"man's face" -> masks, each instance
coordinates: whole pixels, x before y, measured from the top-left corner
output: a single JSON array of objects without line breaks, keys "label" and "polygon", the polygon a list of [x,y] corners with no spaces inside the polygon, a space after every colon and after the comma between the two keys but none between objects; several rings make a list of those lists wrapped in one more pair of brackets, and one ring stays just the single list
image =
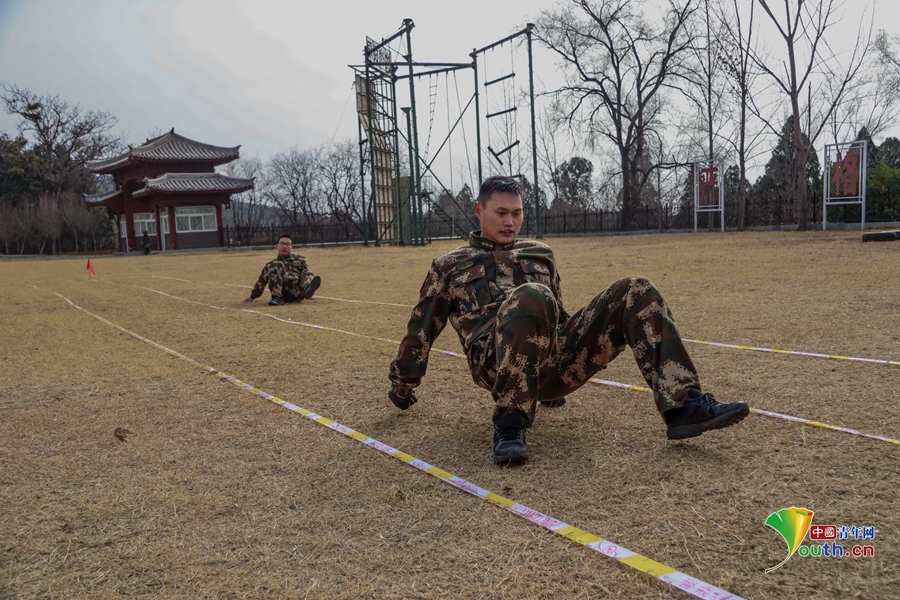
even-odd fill
[{"label": "man's face", "polygon": [[292,251],[292,242],[286,238],[281,238],[278,242],[276,246],[278,253],[279,257],[286,257],[290,255]]},{"label": "man's face", "polygon": [[506,192],[493,192],[483,206],[476,202],[475,211],[476,217],[480,220],[482,236],[501,245],[513,242],[519,233],[524,218],[522,199],[519,195]]}]

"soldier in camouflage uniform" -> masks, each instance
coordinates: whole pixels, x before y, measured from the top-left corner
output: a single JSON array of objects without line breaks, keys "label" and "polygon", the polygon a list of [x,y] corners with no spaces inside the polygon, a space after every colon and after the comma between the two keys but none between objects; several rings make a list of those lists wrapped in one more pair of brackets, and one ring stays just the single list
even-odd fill
[{"label": "soldier in camouflage uniform", "polygon": [[288,302],[298,302],[312,297],[321,284],[321,278],[309,271],[305,258],[297,254],[292,254],[292,239],[290,235],[284,234],[279,237],[276,247],[278,256],[264,266],[259,278],[245,302],[250,302],[261,296],[267,284],[272,295],[268,305],[282,305]]},{"label": "soldier in camouflage uniform", "polygon": [[622,278],[572,316],[563,307],[560,279],[551,248],[540,242],[516,239],[523,217],[520,185],[513,179],[493,176],[482,184],[475,211],[483,229],[470,234],[470,243],[434,259],[408,324],[408,332],[390,369],[390,401],[403,410],[419,400],[414,392],[425,373],[431,346],[449,320],[459,337],[475,384],[490,391],[494,400],[494,461],[500,464],[525,462],[529,457],[523,431],[533,423],[537,404],[552,405],[555,400],[581,387],[628,346],[653,393],[657,408],[667,425],[667,438],[679,440],[736,423],[748,415],[749,407],[743,402],[723,404],[701,391],[699,377],[678,333],[671,311],[656,288],[643,277]]}]

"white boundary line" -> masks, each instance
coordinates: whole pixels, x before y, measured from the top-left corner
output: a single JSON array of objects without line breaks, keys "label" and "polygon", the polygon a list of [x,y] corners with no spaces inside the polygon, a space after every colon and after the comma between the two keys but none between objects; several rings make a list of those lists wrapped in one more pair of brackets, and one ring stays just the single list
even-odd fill
[{"label": "white boundary line", "polygon": [[[759,352],[827,359],[900,366],[900,361],[856,357],[786,350],[735,344],[720,343],[686,338],[681,339],[685,342],[724,348],[747,350]],[[317,296],[313,299],[320,299],[351,303],[359,303],[399,307],[411,309],[415,306],[402,304],[331,297]],[[193,282],[188,280],[154,275],[150,277],[172,280],[189,283],[205,283],[209,285],[217,285],[210,282]],[[227,286],[248,288],[253,287],[237,284],[218,284]]]},{"label": "white boundary line", "polygon": [[[220,310],[236,310],[261,315],[283,323],[302,326],[320,330],[336,332],[352,336],[395,344],[401,344],[396,340],[366,335],[339,329],[281,318],[271,314],[251,309],[237,309],[226,307],[221,307],[178,297],[152,288],[127,284],[113,284],[144,289],[176,300]],[[853,429],[771,411],[751,407],[750,411],[767,417],[781,419],[802,424],[850,434],[898,445],[900,445],[900,440],[875,434],[869,434]],[[634,385],[596,378],[592,378],[588,381],[594,384],[646,392],[653,392],[649,387]],[[462,353],[432,348],[431,352],[442,354],[459,358],[466,358]]]}]

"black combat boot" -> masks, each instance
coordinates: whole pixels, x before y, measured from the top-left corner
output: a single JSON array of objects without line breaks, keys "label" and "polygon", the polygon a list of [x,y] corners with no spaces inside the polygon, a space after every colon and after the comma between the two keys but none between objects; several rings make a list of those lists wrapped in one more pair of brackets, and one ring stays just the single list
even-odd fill
[{"label": "black combat boot", "polygon": [[321,279],[319,276],[315,276],[306,287],[304,295],[306,300],[312,298],[314,294],[321,284]]},{"label": "black combat boot", "polygon": [[529,459],[529,455],[525,441],[525,420],[523,416],[515,412],[500,417],[494,424],[494,450],[493,459],[496,464],[516,464],[523,463]]},{"label": "black combat boot", "polygon": [[556,399],[544,401],[540,401],[540,403],[543,407],[550,408],[560,407],[566,404],[566,397],[561,397]]},{"label": "black combat boot", "polygon": [[286,303],[285,302],[281,296],[279,296],[273,295],[268,303],[269,306],[278,306],[283,305]]},{"label": "black combat boot", "polygon": [[749,406],[743,402],[737,402],[724,404],[716,401],[711,393],[704,394],[693,388],[688,390],[689,397],[681,407],[668,410],[663,413],[663,417],[667,425],[667,439],[683,439],[697,436],[706,431],[728,427],[739,422],[749,414]]},{"label": "black combat boot", "polygon": [[389,397],[394,405],[402,410],[406,410],[419,400],[416,394],[411,390],[406,398],[396,395],[393,391],[389,391]]}]

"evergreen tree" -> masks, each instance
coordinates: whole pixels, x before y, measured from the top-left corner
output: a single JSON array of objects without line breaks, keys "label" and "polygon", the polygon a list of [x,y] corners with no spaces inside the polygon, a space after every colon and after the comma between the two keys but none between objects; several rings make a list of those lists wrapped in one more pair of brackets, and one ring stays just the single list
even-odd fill
[{"label": "evergreen tree", "polygon": [[[535,206],[535,189],[533,185],[527,177],[522,177],[520,181],[523,192],[523,208],[526,215],[533,215]],[[538,188],[538,197],[542,214],[546,211],[548,206],[547,195],[543,188]]]},{"label": "evergreen tree", "polygon": [[878,157],[878,149],[867,129],[864,125],[857,134],[854,141],[865,141],[867,146],[866,150],[867,154],[867,168],[870,169],[879,162]]},{"label": "evergreen tree", "polygon": [[27,140],[20,136],[13,139],[4,134],[0,134],[0,203],[16,205],[22,197],[36,197],[41,191],[41,182],[35,166],[38,158],[34,152],[27,148]]},{"label": "evergreen tree", "polygon": [[[762,214],[756,215],[766,224],[783,224],[798,218],[794,187],[795,182],[792,176],[796,153],[791,141],[793,137],[793,120],[789,118],[785,123],[777,143],[763,173],[753,187],[750,194],[756,204],[756,211],[764,210],[762,205],[768,205],[768,209]],[[822,198],[822,184],[821,169],[816,152],[808,152],[805,171],[806,176],[807,210]],[[801,133],[802,144],[808,144],[808,139]]]},{"label": "evergreen tree", "polygon": [[558,196],[553,199],[552,207],[555,212],[574,210],[583,211],[590,205],[593,193],[592,188],[592,179],[594,167],[591,161],[583,157],[575,156],[559,165],[552,173],[554,186],[558,191]]},{"label": "evergreen tree", "polygon": [[882,163],[874,166],[868,173],[866,194],[867,222],[870,216],[879,221],[895,221],[900,220],[900,169]]},{"label": "evergreen tree", "polygon": [[[734,207],[735,211],[740,211],[740,176],[741,170],[738,165],[731,165],[726,168],[723,185],[725,186],[724,192],[726,207],[726,217],[727,215],[728,207]],[[742,222],[746,224],[746,215],[744,215],[745,219],[741,220],[735,218],[733,222]],[[750,183],[745,180],[744,183],[745,189],[750,189]]]},{"label": "evergreen tree", "polygon": [[900,168],[900,140],[894,137],[887,137],[878,148],[878,162],[894,168]]}]

